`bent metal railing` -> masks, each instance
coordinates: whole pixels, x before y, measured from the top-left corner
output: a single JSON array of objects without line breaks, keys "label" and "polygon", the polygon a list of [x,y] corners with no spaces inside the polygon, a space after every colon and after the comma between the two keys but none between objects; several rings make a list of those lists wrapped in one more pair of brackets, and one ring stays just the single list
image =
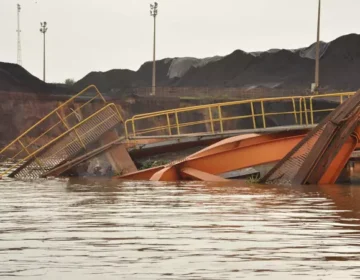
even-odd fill
[{"label": "bent metal railing", "polygon": [[64,161],[76,155],[83,150],[86,150],[90,144],[97,140],[101,135],[123,121],[122,117],[116,105],[112,103],[107,103],[103,96],[94,85],[88,87],[59,106],[23,133],[0,151],[1,165],[4,170],[0,172],[0,176],[10,175],[22,178],[38,178],[42,173],[47,171]]},{"label": "bent metal railing", "polygon": [[[355,94],[355,92],[346,92],[342,93],[325,94],[309,96],[298,96],[271,98],[266,98],[245,100],[180,108],[136,115],[125,121],[125,131],[127,139],[142,136],[166,136],[187,135],[197,133],[207,133],[211,134],[222,133],[233,130],[267,128],[273,126],[279,126],[279,122],[287,126],[292,125],[297,125],[302,126],[313,125],[328,113],[335,109],[338,104]],[[321,100],[326,102],[318,102]]]}]

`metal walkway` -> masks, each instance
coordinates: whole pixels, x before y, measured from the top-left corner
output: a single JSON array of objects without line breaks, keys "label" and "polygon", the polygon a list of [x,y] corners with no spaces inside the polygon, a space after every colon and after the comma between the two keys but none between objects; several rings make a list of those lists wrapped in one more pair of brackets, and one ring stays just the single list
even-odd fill
[{"label": "metal walkway", "polygon": [[[71,159],[85,151],[94,143],[106,132],[123,122],[122,118],[115,104],[109,102],[109,105],[95,86],[90,86],[61,105],[38,122],[0,151],[0,155],[3,160],[0,164],[9,166],[0,175],[28,179],[40,178],[42,174],[47,172],[62,163]],[[89,100],[85,103],[81,103],[77,102],[77,98],[83,95],[89,96]]]},{"label": "metal walkway", "polygon": [[214,134],[225,133],[230,131],[249,130],[247,131],[265,130],[276,127],[283,126],[289,127],[294,126],[313,126],[320,122],[324,117],[335,109],[340,104],[356,93],[354,92],[345,92],[343,93],[326,94],[310,96],[298,96],[271,98],[253,99],[188,107],[167,110],[156,112],[135,115],[125,122],[125,136],[129,139],[138,139],[144,137],[167,137],[188,136],[194,134]]}]

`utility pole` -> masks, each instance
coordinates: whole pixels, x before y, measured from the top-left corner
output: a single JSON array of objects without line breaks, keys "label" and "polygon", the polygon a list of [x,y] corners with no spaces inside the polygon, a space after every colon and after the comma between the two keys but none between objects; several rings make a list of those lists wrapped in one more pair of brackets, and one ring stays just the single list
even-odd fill
[{"label": "utility pole", "polygon": [[41,22],[40,25],[41,25],[40,32],[43,33],[43,80],[45,83],[46,75],[46,40],[45,36],[48,29],[47,26],[47,22]]},{"label": "utility pole", "polygon": [[20,14],[21,8],[20,4],[17,4],[17,63],[18,65],[22,65],[21,48],[21,37],[20,20]]},{"label": "utility pole", "polygon": [[153,62],[152,81],[152,94],[150,95],[155,95],[156,93],[156,17],[158,13],[158,3],[156,2],[153,3],[155,4],[150,4],[150,14],[154,19],[153,44]]},{"label": "utility pole", "polygon": [[321,11],[321,0],[318,0],[318,15],[317,30],[317,34],[316,51],[316,55],[315,74],[315,89],[314,89],[316,94],[318,93],[319,83],[319,77],[320,59],[320,29]]}]

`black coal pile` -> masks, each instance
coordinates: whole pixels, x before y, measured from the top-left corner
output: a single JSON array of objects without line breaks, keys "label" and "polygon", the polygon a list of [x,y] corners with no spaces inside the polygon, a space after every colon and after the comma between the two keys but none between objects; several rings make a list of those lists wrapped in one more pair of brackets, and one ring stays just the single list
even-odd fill
[{"label": "black coal pile", "polygon": [[48,85],[34,76],[30,74],[30,73],[20,66],[16,64],[6,63],[0,62],[0,90],[5,91],[22,91],[41,92],[45,91],[48,87]]},{"label": "black coal pile", "polygon": [[[198,87],[238,87],[247,88],[252,87],[294,89],[309,89],[311,84],[314,80],[314,74],[315,62],[311,53],[314,53],[314,44],[307,48],[296,50],[272,50],[267,52],[253,53],[247,53],[241,50],[237,50],[221,59],[206,64],[200,67],[191,67],[182,77],[170,79],[168,75],[172,59],[168,59],[157,61],[157,86]],[[350,34],[339,38],[328,44],[321,44],[321,50],[322,54],[320,68],[320,79],[321,87],[328,90],[357,90],[360,86],[358,75],[360,71],[360,35]],[[138,71],[128,73],[123,70],[113,70],[115,75],[108,75],[111,71],[104,73],[91,73],[77,83],[83,87],[89,84],[97,84],[104,91],[108,91],[112,88],[150,87],[152,83],[152,62],[147,62],[141,66]]]},{"label": "black coal pile", "polygon": [[50,94],[71,94],[72,90],[62,86],[43,82],[39,79],[31,74],[26,70],[22,67],[16,64],[0,62],[0,91],[11,92],[25,92],[29,93]]},{"label": "black coal pile", "polygon": [[205,66],[196,68],[192,68],[175,84],[178,86],[195,86],[218,87],[224,87],[231,86],[233,80],[241,73],[245,72],[249,67],[251,63],[254,58],[252,55],[247,53],[240,50],[236,50],[231,54],[218,61],[207,64]]},{"label": "black coal pile", "polygon": [[[140,67],[138,71],[133,71],[125,69],[115,69],[105,72],[92,72],[87,75],[83,78],[74,84],[74,89],[78,91],[92,84],[96,86],[101,92],[108,93],[117,93],[131,90],[132,88],[141,87],[147,87],[151,85],[152,81],[152,69],[153,65],[152,62],[146,62]],[[156,79],[159,86],[167,85],[169,82],[168,76],[167,76],[171,61],[165,59],[156,62]]]},{"label": "black coal pile", "polygon": [[[205,86],[209,87],[216,86],[241,87],[257,86],[270,87],[276,86],[280,88],[295,89],[309,89],[311,84],[314,80],[314,76],[315,60],[301,55],[301,51],[281,50],[265,52],[257,54],[245,53],[239,50],[218,61],[211,63],[199,68],[193,68],[184,75],[177,83],[178,86]],[[341,37],[327,44],[320,62],[320,84],[322,88],[330,90],[356,90],[360,88],[360,80],[358,76],[360,72],[360,35],[356,34],[350,34]]]},{"label": "black coal pile", "polygon": [[115,69],[105,72],[92,72],[87,75],[83,78],[75,83],[74,87],[77,91],[81,90],[90,85],[95,85],[100,91],[104,92],[119,91],[134,87],[133,86],[136,79],[136,72],[130,70],[124,69]]},{"label": "black coal pile", "polygon": [[359,77],[360,73],[360,35],[354,34],[349,34],[351,35],[344,36],[332,41],[320,63],[320,84],[340,90],[356,90],[360,88],[360,81]]},{"label": "black coal pile", "polygon": [[305,86],[308,87],[313,75],[313,60],[302,58],[297,54],[287,50],[281,50],[274,53],[263,52],[257,56],[238,50],[218,61],[208,64],[203,67],[193,68],[180,79],[177,83],[178,86],[194,86],[217,87],[251,87],[255,86],[270,87],[275,86],[279,87],[300,88]]},{"label": "black coal pile", "polygon": [[[170,65],[171,65],[172,59],[164,59],[162,60],[156,61],[156,81],[158,86],[168,86],[171,81],[168,77],[168,73]],[[139,69],[136,73],[136,79],[137,79],[136,83],[135,83],[137,87],[148,86],[152,85],[152,71],[153,63],[151,62],[145,62]]]},{"label": "black coal pile", "polygon": [[[180,77],[174,78],[169,78],[169,70],[174,59],[165,59],[157,61],[156,68],[156,78],[157,86],[165,87],[169,86],[180,87],[235,87],[248,88],[259,87],[266,88],[301,89],[308,90],[314,79],[315,62],[313,58],[314,46],[312,45],[308,48],[296,50],[272,50],[265,52],[249,53],[239,50],[221,58],[198,66],[193,66]],[[320,65],[320,83],[322,88],[326,90],[356,90],[360,88],[360,80],[358,76],[360,72],[360,34],[350,34],[341,37],[327,44],[322,45],[322,55]],[[92,72],[74,84],[72,92],[78,91],[92,84],[96,85],[103,93],[112,93],[119,94],[138,87],[150,87],[152,83],[152,62],[146,62],[136,71],[121,69],[116,69],[105,72]],[[8,63],[0,63],[0,91],[21,91],[47,93],[63,93],[70,90],[63,87],[51,84],[47,84],[32,75],[20,66]]]}]

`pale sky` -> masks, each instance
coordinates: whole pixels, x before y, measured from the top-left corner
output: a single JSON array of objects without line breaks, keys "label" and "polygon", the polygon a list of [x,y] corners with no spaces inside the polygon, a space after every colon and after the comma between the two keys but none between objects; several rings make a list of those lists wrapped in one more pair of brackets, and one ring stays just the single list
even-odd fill
[{"label": "pale sky", "polygon": [[[39,30],[41,21],[48,21],[47,44],[47,82],[62,82],[67,78],[79,79],[91,71],[105,71],[116,68],[137,70],[145,61],[152,60],[152,42],[153,22],[149,12],[151,0],[0,0],[0,31],[1,35],[0,50],[0,61],[16,63],[17,51],[16,17],[17,13],[16,3],[21,4],[22,54],[23,66],[37,77],[42,78],[42,35]],[[295,48],[307,46],[315,41],[316,35],[317,0],[159,0],[159,13],[157,19],[157,59],[188,56],[200,58],[217,55],[226,55],[237,49],[248,51],[261,51],[273,48]],[[322,40],[329,41],[347,33],[359,33],[360,21],[358,14],[360,10],[360,0],[322,0]]]}]

